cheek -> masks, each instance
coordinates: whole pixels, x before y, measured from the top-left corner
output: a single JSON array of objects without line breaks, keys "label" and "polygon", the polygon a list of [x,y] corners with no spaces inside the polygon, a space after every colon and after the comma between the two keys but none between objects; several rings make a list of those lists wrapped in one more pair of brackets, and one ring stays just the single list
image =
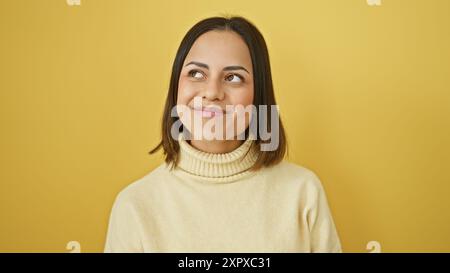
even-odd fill
[{"label": "cheek", "polygon": [[180,119],[182,123],[185,128],[192,132],[192,128],[193,114],[188,107],[189,107],[189,104],[194,97],[196,88],[192,84],[191,82],[185,79],[181,78],[179,80],[177,95],[176,110]]},{"label": "cheek", "polygon": [[[242,112],[243,108],[237,108],[233,114],[234,123],[233,125],[227,124],[227,131],[232,129],[234,133],[233,135],[235,136],[239,135],[244,132],[250,123],[250,121],[252,118],[252,113]],[[247,88],[243,88],[240,90],[235,90],[230,96],[230,100],[231,104],[235,106],[240,105],[244,106],[246,110],[248,106],[253,104],[254,92],[253,85]]]},{"label": "cheek", "polygon": [[187,105],[194,95],[194,93],[193,95],[194,90],[188,81],[187,81],[182,78],[180,78],[178,86],[177,99],[177,104]]},{"label": "cheek", "polygon": [[253,86],[240,90],[234,90],[237,92],[232,92],[229,97],[231,104],[236,105],[240,105],[247,106],[252,104],[254,95]]}]

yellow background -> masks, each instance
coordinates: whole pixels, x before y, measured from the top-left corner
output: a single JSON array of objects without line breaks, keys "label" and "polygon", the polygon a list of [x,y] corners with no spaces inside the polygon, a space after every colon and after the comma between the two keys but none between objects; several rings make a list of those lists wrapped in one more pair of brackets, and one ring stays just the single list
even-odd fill
[{"label": "yellow background", "polygon": [[161,116],[175,52],[184,34],[194,23],[206,17],[228,14],[244,16],[256,24],[265,37],[269,47],[276,95],[290,143],[289,159],[316,172],[324,185],[345,252],[368,252],[365,245],[370,241],[379,241],[383,252],[406,251],[450,251],[450,0],[383,0],[381,6],[372,7],[362,0],[245,1],[211,1],[81,0],[81,6],[68,6],[65,0],[0,0],[0,84],[1,98],[0,251],[66,252],[67,241],[80,241],[82,252],[99,252],[103,250],[108,219],[113,200],[122,188],[149,172],[162,162],[162,154],[151,156],[146,153],[158,142]]}]

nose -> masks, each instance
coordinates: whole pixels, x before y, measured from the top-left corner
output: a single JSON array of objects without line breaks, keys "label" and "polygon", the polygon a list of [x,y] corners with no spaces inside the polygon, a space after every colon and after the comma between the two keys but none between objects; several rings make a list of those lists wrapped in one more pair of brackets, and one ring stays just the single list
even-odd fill
[{"label": "nose", "polygon": [[206,86],[206,88],[203,92],[202,97],[210,101],[219,100],[223,100],[225,95],[224,90],[223,92],[223,87],[219,81],[215,80],[210,80]]}]

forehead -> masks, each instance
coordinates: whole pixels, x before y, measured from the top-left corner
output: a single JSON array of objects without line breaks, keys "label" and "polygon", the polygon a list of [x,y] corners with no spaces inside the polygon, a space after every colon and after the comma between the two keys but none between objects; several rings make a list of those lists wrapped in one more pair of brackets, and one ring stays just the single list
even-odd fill
[{"label": "forehead", "polygon": [[251,56],[248,47],[242,38],[236,33],[232,31],[218,31],[214,30],[205,33],[198,37],[192,46],[185,60],[185,63],[192,61],[197,61],[205,63],[212,67],[214,66],[243,65],[248,69],[252,68]]}]

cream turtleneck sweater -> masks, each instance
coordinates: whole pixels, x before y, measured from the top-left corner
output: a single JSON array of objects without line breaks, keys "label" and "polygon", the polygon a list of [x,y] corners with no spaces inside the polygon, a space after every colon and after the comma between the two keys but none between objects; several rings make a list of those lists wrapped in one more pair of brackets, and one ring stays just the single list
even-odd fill
[{"label": "cream turtleneck sweater", "polygon": [[104,252],[341,252],[341,244],[328,205],[324,190],[319,179],[312,171],[284,160],[277,165],[254,172],[248,170],[258,157],[252,140],[248,139],[232,152],[223,154],[206,153],[198,150],[189,144],[180,133],[180,159],[178,167],[172,170],[164,163],[140,179],[132,183],[120,192],[116,198],[111,213]]}]

